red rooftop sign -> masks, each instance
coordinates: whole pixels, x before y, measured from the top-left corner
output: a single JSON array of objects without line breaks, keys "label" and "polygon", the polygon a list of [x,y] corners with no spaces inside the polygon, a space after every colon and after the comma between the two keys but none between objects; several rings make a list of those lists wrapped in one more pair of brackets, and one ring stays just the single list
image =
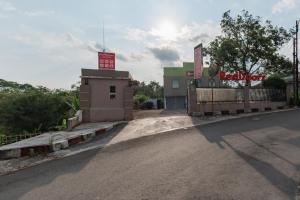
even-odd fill
[{"label": "red rooftop sign", "polygon": [[115,53],[102,52],[98,52],[98,68],[104,70],[115,70]]},{"label": "red rooftop sign", "polygon": [[266,75],[259,74],[255,75],[252,75],[244,73],[240,71],[238,71],[234,73],[229,73],[222,71],[220,71],[219,74],[219,79],[222,80],[248,80],[257,81],[261,81],[266,79]]}]

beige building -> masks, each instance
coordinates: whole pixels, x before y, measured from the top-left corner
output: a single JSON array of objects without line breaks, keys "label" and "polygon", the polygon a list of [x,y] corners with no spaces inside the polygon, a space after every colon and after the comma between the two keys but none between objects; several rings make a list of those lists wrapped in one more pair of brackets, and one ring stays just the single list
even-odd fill
[{"label": "beige building", "polygon": [[127,71],[102,70],[96,69],[82,69],[81,74],[80,99],[80,107],[83,112],[82,117],[83,122],[93,122],[112,121],[131,120],[133,117],[132,109],[133,111],[133,88],[132,83],[133,81],[129,72]]}]

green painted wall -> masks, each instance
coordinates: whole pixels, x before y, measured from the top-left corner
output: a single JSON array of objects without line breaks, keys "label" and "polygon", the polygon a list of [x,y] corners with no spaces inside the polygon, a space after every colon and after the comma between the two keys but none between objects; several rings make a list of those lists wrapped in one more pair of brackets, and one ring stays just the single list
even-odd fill
[{"label": "green painted wall", "polygon": [[[194,69],[194,63],[192,62],[183,62],[183,67],[164,67],[164,76],[186,76],[186,72],[189,71],[193,71]],[[208,76],[208,68],[203,68],[203,70],[202,75],[204,76]]]}]

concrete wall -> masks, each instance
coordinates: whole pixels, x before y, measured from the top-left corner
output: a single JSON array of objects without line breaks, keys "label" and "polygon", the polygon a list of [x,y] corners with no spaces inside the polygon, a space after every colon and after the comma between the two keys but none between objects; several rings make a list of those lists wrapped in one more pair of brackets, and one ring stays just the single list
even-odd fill
[{"label": "concrete wall", "polygon": [[124,99],[123,103],[124,109],[124,118],[126,121],[134,119],[133,118],[133,103],[134,105],[133,96],[133,88],[129,86],[126,86],[124,89],[124,95],[123,93]]},{"label": "concrete wall", "polygon": [[[187,88],[189,84],[192,80],[193,79],[192,77],[178,76],[164,76],[164,95],[165,97],[174,96],[186,96],[187,92]],[[174,80],[178,80],[179,84],[179,88],[172,88],[172,81]]]},{"label": "concrete wall", "polygon": [[[80,105],[83,112],[82,114],[83,122],[91,122],[112,121],[116,121],[129,120],[133,119],[132,113],[133,107],[133,88],[129,86],[129,78],[126,78],[126,73],[122,73],[115,71],[116,75],[113,70],[108,72],[108,74],[105,70],[103,75],[100,70],[93,70],[91,73],[89,69],[88,71],[83,72],[82,80],[80,88]],[[111,99],[110,96],[110,86],[116,86],[116,94],[115,98]]]},{"label": "concrete wall", "polygon": [[[244,102],[198,102],[197,104],[197,92],[195,87],[194,86],[190,86],[188,90],[188,113],[191,115],[195,114],[200,115],[204,115],[208,113],[219,114],[224,113],[233,114],[237,114],[241,112],[246,112]],[[250,112],[256,112],[261,111],[272,110],[281,109],[287,105],[287,103],[285,102],[260,101],[250,101]]]},{"label": "concrete wall", "polygon": [[75,116],[71,118],[68,119],[67,125],[67,129],[70,130],[71,130],[75,127],[79,125],[82,121],[82,110],[78,110],[75,114]]}]

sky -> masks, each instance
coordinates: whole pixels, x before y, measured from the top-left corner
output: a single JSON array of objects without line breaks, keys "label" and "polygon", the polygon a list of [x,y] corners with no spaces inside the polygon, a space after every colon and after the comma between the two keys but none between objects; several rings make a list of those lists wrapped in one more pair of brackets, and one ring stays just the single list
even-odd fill
[{"label": "sky", "polygon": [[[125,70],[130,72],[134,79],[148,82],[152,80],[162,83],[163,79],[163,66],[182,66],[182,61],[193,62],[193,48],[201,42],[205,46],[217,36],[221,34],[220,23],[222,15],[225,11],[230,10],[233,16],[245,10],[256,16],[261,16],[263,20],[271,20],[272,24],[289,29],[293,27],[296,19],[300,19],[300,0],[187,0],[61,0],[0,0],[0,79],[45,86],[51,88],[59,88],[70,89],[71,85],[80,81],[81,68],[97,69],[97,52],[102,50],[104,46],[107,51],[116,52],[116,70]],[[282,54],[291,57],[292,47],[290,42],[281,49]],[[103,23],[104,25],[105,39],[103,45]]]}]

